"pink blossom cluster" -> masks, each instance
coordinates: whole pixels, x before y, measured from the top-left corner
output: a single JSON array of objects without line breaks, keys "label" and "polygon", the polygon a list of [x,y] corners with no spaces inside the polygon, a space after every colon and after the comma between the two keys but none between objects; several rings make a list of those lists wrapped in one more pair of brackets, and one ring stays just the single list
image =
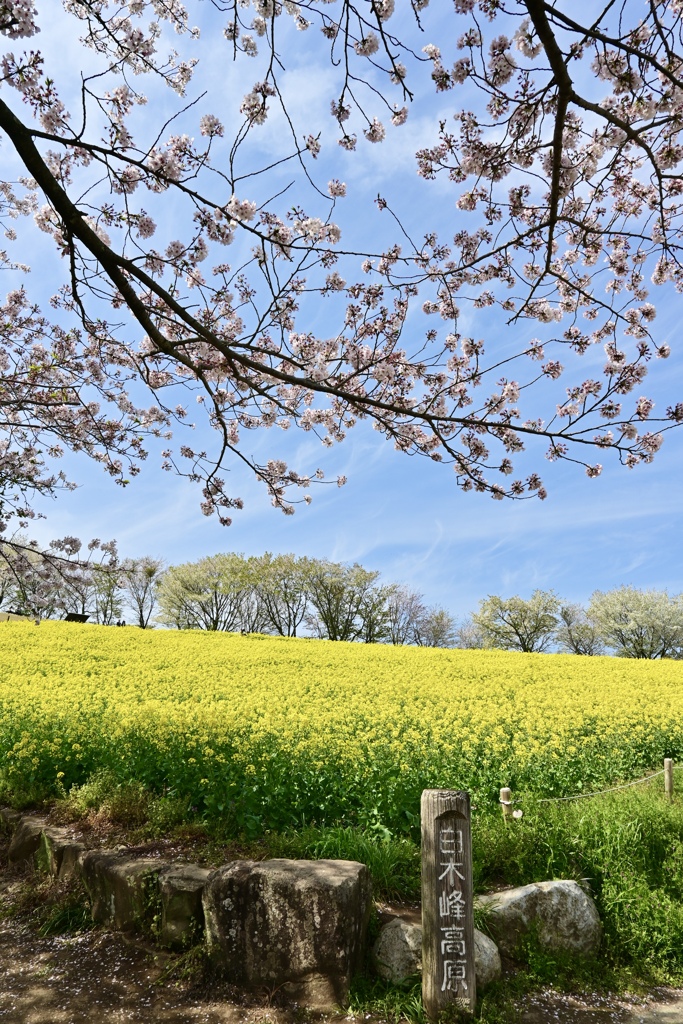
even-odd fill
[{"label": "pink blossom cluster", "polygon": [[[683,421],[682,402],[660,411],[643,391],[648,370],[670,354],[648,293],[655,284],[683,290],[681,236],[683,148],[683,53],[666,51],[683,15],[672,3],[641,11],[627,0],[619,20],[587,29],[558,6],[529,4],[503,17],[495,0],[455,0],[451,32],[430,43],[420,18],[426,0],[415,0],[397,25],[394,0],[367,3],[263,0],[227,5],[227,27],[200,37],[179,0],[132,0],[122,7],[66,0],[64,17],[74,22],[99,69],[79,80],[79,107],[68,108],[39,51],[2,57],[2,80],[14,93],[22,119],[0,100],[0,128],[28,175],[23,183],[0,182],[0,214],[8,244],[30,246],[31,216],[64,258],[48,316],[17,289],[6,299],[0,343],[1,386],[14,416],[0,434],[0,519],[30,514],[30,496],[71,485],[52,465],[69,449],[84,451],[123,485],[140,468],[147,438],[164,442],[162,464],[200,484],[203,511],[227,522],[242,500],[228,493],[221,467],[234,456],[249,464],[277,507],[289,514],[295,504],[286,496],[316,479],[275,456],[258,463],[249,453],[244,431],[300,427],[329,449],[363,418],[399,451],[450,465],[461,488],[503,497],[545,497],[546,488],[525,452],[541,443],[549,462],[571,458],[597,478],[603,465],[583,452],[611,453],[629,468],[653,460],[666,430]],[[386,175],[366,223],[380,213],[386,238],[370,229],[357,240],[343,222],[348,160],[371,144],[379,168],[387,135],[402,125],[426,88],[446,112],[415,156],[419,190],[438,177],[452,198],[434,200],[434,220],[419,238],[403,224]],[[329,128],[302,123],[286,108],[288,53],[281,16],[291,19],[300,56],[330,51],[329,111],[340,148],[327,146]],[[240,98],[218,87],[199,102],[184,100],[202,49],[211,45],[261,78]],[[39,18],[30,2],[7,0],[2,30],[9,39],[36,35]],[[217,455],[189,442],[188,399],[217,435]],[[501,354],[500,337],[484,327],[493,315],[524,333],[517,352]],[[282,123],[291,135],[287,152],[270,143]],[[152,397],[148,409],[131,400],[142,382]],[[166,444],[172,426],[183,433],[177,452]],[[579,360],[605,350],[587,372]],[[166,39],[171,30],[180,38],[177,51]],[[159,101],[155,83],[170,87]],[[17,266],[2,252],[0,266]],[[465,330],[464,310],[476,326]]]}]

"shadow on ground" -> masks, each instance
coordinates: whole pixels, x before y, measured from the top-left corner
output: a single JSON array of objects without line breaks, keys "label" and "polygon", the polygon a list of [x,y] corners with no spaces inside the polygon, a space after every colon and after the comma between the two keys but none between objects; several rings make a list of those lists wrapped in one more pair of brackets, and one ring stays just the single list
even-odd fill
[{"label": "shadow on ground", "polygon": [[527,998],[522,1008],[521,1017],[522,1024],[683,1024],[683,991],[660,989],[648,998],[631,1000],[597,996],[580,999],[547,991]]},{"label": "shadow on ground", "polygon": [[10,1024],[117,1024],[134,1020],[138,1024],[220,1024],[269,1020],[284,1023],[284,1011],[243,1007],[207,997],[195,998],[170,984],[156,985],[165,965],[164,956],[128,943],[121,936],[91,932],[77,936],[42,939],[21,928],[6,923],[0,925],[0,1023]]},{"label": "shadow on ground", "polygon": [[[188,991],[163,977],[173,958],[160,949],[107,932],[92,930],[66,936],[43,937],[19,918],[6,916],[12,891],[22,886],[21,872],[0,869],[0,1024],[152,1024],[299,1024],[316,1021],[320,1024],[339,1024],[353,1017],[312,1014],[296,1008],[284,1009],[271,1005],[268,993],[258,1003],[238,1001],[240,995],[217,983]],[[648,999],[621,1000],[598,996],[582,1001],[549,990],[526,998],[518,1007],[520,1024],[683,1024],[683,991],[659,990]],[[364,1013],[360,1019],[366,1024],[382,1024],[382,1017]],[[0,836],[0,866],[6,852]],[[277,1002],[277,992],[269,995]],[[391,914],[391,906],[382,909]]]}]

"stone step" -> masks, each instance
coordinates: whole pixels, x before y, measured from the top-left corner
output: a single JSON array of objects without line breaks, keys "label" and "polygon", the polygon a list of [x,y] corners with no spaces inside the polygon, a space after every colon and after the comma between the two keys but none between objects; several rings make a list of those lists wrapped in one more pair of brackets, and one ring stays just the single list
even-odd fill
[{"label": "stone step", "polygon": [[96,923],[122,932],[149,932],[160,925],[161,911],[159,884],[159,875],[170,864],[157,858],[131,857],[123,853],[104,850],[90,850],[83,855],[81,863],[81,877],[91,901],[92,920]]},{"label": "stone step", "polygon": [[252,991],[271,992],[277,989],[292,999],[305,1005],[323,1009],[343,1005],[348,995],[352,974],[361,967],[366,929],[371,906],[371,883],[368,868],[360,863],[338,860],[300,861],[275,859],[261,862],[245,861],[229,864],[213,873],[204,890],[204,909],[207,941],[232,983]]},{"label": "stone step", "polygon": [[19,864],[34,860],[38,851],[41,842],[42,832],[46,825],[45,819],[37,816],[24,816],[19,819],[8,852],[8,859],[11,864]]},{"label": "stone step", "polygon": [[362,964],[371,903],[370,875],[366,866],[355,862],[330,860],[311,861],[275,860],[261,862],[237,861],[213,871],[194,864],[172,863],[158,857],[135,856],[126,849],[87,849],[68,829],[51,826],[40,816],[2,818],[17,826],[10,847],[11,863],[30,862],[57,878],[79,877],[88,893],[93,921],[112,930],[153,935],[161,944],[177,949],[188,948],[204,935],[230,981],[252,991],[271,992],[277,989],[307,1006],[328,1009],[345,1003],[352,977]]},{"label": "stone step", "polygon": [[44,827],[41,832],[40,842],[35,855],[37,867],[55,877],[63,878],[80,877],[82,863],[82,859],[86,851],[86,846],[74,838],[72,833],[68,829],[53,827]]},{"label": "stone step", "polygon": [[159,938],[161,944],[174,949],[184,949],[200,939],[204,929],[203,892],[212,871],[194,864],[176,864],[161,871],[159,878],[159,887],[161,902],[161,924]]}]

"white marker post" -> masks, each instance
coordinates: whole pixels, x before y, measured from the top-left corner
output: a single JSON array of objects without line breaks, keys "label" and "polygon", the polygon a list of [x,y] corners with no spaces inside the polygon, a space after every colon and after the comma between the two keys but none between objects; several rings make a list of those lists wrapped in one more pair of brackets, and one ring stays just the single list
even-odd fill
[{"label": "white marker post", "polygon": [[673,760],[669,758],[664,758],[664,771],[665,793],[668,800],[672,802],[674,789],[673,768]]},{"label": "white marker post", "polygon": [[453,790],[424,790],[421,802],[423,968],[422,994],[425,1013],[434,1021],[446,1007],[454,1004],[463,1009],[474,1011],[476,998],[470,806],[469,793]]}]

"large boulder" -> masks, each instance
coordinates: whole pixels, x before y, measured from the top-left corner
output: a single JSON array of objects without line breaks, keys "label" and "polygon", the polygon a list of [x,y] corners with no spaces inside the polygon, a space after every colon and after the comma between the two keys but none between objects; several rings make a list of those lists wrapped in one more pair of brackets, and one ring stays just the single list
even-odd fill
[{"label": "large boulder", "polygon": [[477,990],[481,991],[493,982],[499,979],[502,973],[502,966],[500,954],[496,943],[487,935],[475,928],[474,935],[475,970]]},{"label": "large boulder", "polygon": [[133,858],[117,852],[102,850],[86,852],[82,858],[81,877],[90,897],[93,921],[116,930],[131,932],[148,931],[160,925],[160,899],[158,878],[161,871],[170,865],[156,858]]},{"label": "large boulder", "polygon": [[178,949],[186,948],[198,940],[203,930],[204,920],[202,901],[203,890],[212,871],[193,864],[178,864],[163,870],[159,876],[159,888],[161,900],[161,926],[158,940],[164,945]]},{"label": "large boulder", "polygon": [[8,859],[11,864],[17,864],[28,861],[34,861],[41,842],[41,834],[46,822],[43,818],[32,816],[22,817],[15,831],[8,852]]},{"label": "large boulder", "polygon": [[399,984],[422,971],[422,927],[404,920],[399,917],[395,917],[383,926],[372,950],[372,963],[378,975],[385,980]]},{"label": "large boulder", "polygon": [[231,982],[252,990],[283,993],[291,999],[312,1007],[327,1008],[343,1004],[347,998],[352,975],[361,966],[366,929],[370,911],[371,885],[367,867],[358,863],[340,860],[299,861],[276,859],[262,862],[244,861],[229,864],[213,873],[204,890],[203,901],[207,941]]},{"label": "large boulder", "polygon": [[574,880],[557,880],[536,883],[480,897],[481,904],[489,910],[488,925],[502,952],[507,955],[513,955],[525,937],[534,932],[540,945],[550,950],[561,950],[586,955],[597,953],[601,940],[602,928],[595,902]]},{"label": "large boulder", "polygon": [[[397,985],[422,972],[422,926],[395,917],[383,926],[373,948],[372,959],[377,975]],[[487,936],[475,928],[474,937],[475,971],[478,990],[482,990],[493,981],[498,979],[503,971],[497,945]]]}]

